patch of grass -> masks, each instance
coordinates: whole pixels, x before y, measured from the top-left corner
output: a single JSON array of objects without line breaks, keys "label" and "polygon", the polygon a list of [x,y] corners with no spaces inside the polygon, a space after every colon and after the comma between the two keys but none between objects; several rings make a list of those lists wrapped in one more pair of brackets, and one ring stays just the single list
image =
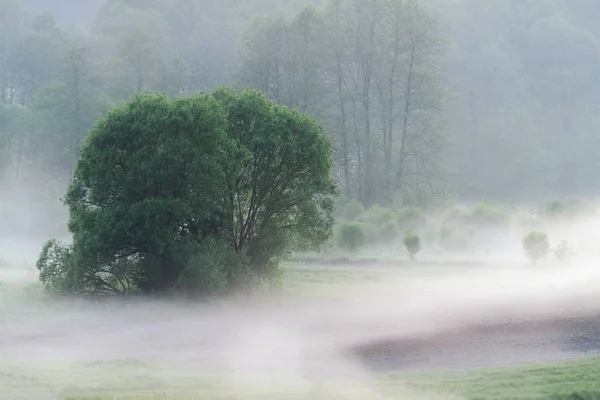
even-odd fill
[{"label": "patch of grass", "polygon": [[595,400],[600,393],[600,358],[564,364],[538,365],[515,368],[500,368],[463,371],[445,371],[426,373],[399,373],[383,377],[362,386],[360,382],[336,382],[324,380],[316,383],[291,384],[287,386],[274,377],[272,383],[264,382],[260,385],[251,384],[251,378],[234,383],[221,377],[202,377],[192,371],[161,370],[158,366],[140,363],[134,360],[120,360],[81,365],[70,369],[70,379],[65,380],[65,370],[39,371],[27,370],[34,376],[23,375],[16,371],[9,376],[0,374],[0,386],[4,389],[11,386],[2,386],[4,378],[19,380],[22,386],[19,392],[0,392],[0,399],[54,398],[58,395],[63,400],[207,400],[211,399],[268,400],[331,400],[335,399],[378,400],[386,399],[447,400]]},{"label": "patch of grass", "polygon": [[[562,364],[542,365],[536,365],[514,368],[499,368],[478,370],[412,374],[394,374],[383,381],[392,388],[395,383],[401,381],[411,388],[455,395],[471,400],[529,400],[598,398],[600,394],[600,358]],[[580,393],[581,397],[572,397],[574,393]]]}]

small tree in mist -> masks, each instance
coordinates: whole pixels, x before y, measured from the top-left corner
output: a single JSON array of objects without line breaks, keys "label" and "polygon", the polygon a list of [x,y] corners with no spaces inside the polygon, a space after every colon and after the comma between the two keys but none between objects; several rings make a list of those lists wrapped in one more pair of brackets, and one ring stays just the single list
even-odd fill
[{"label": "small tree in mist", "polygon": [[523,247],[527,255],[533,263],[535,263],[547,255],[551,251],[549,242],[547,234],[543,232],[539,231],[534,231],[527,234],[523,240]]},{"label": "small tree in mist", "polygon": [[421,248],[421,241],[419,236],[415,234],[412,230],[408,230],[405,235],[404,240],[404,244],[409,254],[410,260],[414,260]]},{"label": "small tree in mist", "polygon": [[74,288],[75,282],[75,270],[73,267],[71,248],[61,243],[54,239],[51,239],[44,244],[42,251],[37,261],[36,266],[40,272],[39,277],[40,281],[44,284],[47,289],[53,292],[67,292]]},{"label": "small tree in mist", "polygon": [[361,247],[365,244],[366,238],[364,230],[362,224],[353,222],[348,222],[341,225],[339,229],[338,244],[341,248],[352,253],[357,251]]}]

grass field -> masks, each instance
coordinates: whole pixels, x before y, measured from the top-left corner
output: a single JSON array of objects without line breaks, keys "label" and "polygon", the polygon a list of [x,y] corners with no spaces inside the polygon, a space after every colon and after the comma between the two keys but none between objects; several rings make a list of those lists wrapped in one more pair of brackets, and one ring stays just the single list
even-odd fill
[{"label": "grass field", "polygon": [[[569,363],[505,368],[388,374],[362,380],[351,378],[312,382],[274,377],[272,382],[247,376],[225,379],[221,376],[209,376],[198,371],[128,358],[107,360],[41,362],[33,358],[25,359],[0,358],[0,400],[43,400],[47,399],[82,400],[144,399],[149,400],[170,399],[174,400],[203,399],[277,400],[382,399],[463,399],[467,400],[550,399],[600,399],[600,358]],[[319,266],[294,263],[287,266],[281,290],[291,296],[318,298],[340,299],[358,294],[351,289],[356,286],[384,289],[390,281],[397,281],[398,271],[385,265],[369,268],[358,266]],[[36,324],[61,311],[61,305],[48,301],[38,284],[29,282],[24,271],[15,279],[0,270],[0,356],[3,346],[13,345],[2,341],[2,330],[24,322]],[[423,273],[418,266],[404,266],[401,277],[409,286],[412,279],[423,279]],[[447,266],[428,266],[433,276]],[[70,320],[63,318],[59,323],[68,324]]]},{"label": "grass field", "polygon": [[121,400],[146,399],[150,400],[227,399],[253,400],[266,399],[313,399],[317,400],[350,399],[436,399],[503,400],[514,399],[531,400],[580,398],[570,396],[574,393],[580,393],[583,399],[597,399],[600,394],[600,359],[593,359],[574,363],[551,365],[538,365],[529,367],[411,374],[398,374],[380,377],[374,382],[362,387],[354,382],[325,383],[318,387],[301,386],[270,388],[241,384],[236,388],[220,383],[218,377],[201,382],[194,376],[186,376],[183,371],[170,371],[126,360],[94,365],[82,365],[65,369],[45,370],[31,366],[13,367],[11,372],[0,371],[0,399],[46,399],[58,398],[73,400]]},{"label": "grass field", "polygon": [[466,371],[448,371],[433,373],[407,374],[397,374],[387,377],[386,381],[392,391],[397,382],[406,382],[407,386],[411,388],[439,393],[453,394],[459,397],[472,400],[479,399],[499,400],[518,399],[550,399],[556,396],[560,398],[569,398],[575,393],[594,399],[600,398],[600,359],[591,359],[572,363],[537,365],[514,368],[490,369],[481,369]]}]

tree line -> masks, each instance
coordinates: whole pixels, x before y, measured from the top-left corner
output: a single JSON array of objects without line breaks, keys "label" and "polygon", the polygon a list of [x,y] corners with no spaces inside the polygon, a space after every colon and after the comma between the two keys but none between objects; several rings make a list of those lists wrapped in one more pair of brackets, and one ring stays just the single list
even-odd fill
[{"label": "tree line", "polygon": [[267,18],[257,21],[244,37],[238,72],[241,82],[269,94],[275,101],[314,115],[324,122],[335,143],[337,165],[336,174],[348,199],[357,199],[366,206],[377,204],[388,205],[398,201],[410,204],[426,205],[441,192],[440,182],[443,178],[441,156],[446,144],[440,116],[444,93],[440,80],[440,65],[441,41],[433,20],[417,1],[379,0],[349,2],[331,1],[323,10],[307,9],[292,18]]},{"label": "tree line", "polygon": [[449,195],[461,198],[515,200],[559,194],[590,194],[598,184],[595,151],[600,145],[596,110],[600,96],[594,81],[599,74],[600,34],[595,23],[594,1],[535,0],[530,2],[421,0],[292,0],[285,2],[262,0],[212,2],[207,0],[104,1],[88,30],[58,24],[50,13],[31,14],[16,0],[1,0],[0,5],[0,162],[3,180],[30,184],[44,201],[55,201],[66,188],[86,137],[98,117],[138,92],[162,92],[173,98],[224,85],[261,89],[277,102],[311,114],[322,122],[334,146],[334,174],[344,191],[343,201],[356,199],[366,206],[377,204],[429,205]]}]

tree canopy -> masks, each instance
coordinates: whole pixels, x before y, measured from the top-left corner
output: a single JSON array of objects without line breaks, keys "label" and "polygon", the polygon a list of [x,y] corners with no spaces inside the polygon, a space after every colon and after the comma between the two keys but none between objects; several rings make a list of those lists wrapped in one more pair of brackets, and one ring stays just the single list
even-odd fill
[{"label": "tree canopy", "polygon": [[220,89],[215,92],[171,100],[166,95],[138,94],[124,105],[111,111],[94,126],[83,147],[65,202],[70,211],[69,229],[73,236],[73,244],[65,248],[53,240],[47,244],[38,262],[43,281],[51,288],[79,292],[128,292],[132,290],[159,292],[179,287],[202,292],[226,288],[270,277],[276,269],[278,259],[298,243],[312,249],[326,241],[331,233],[336,185],[330,174],[332,164],[330,145],[321,126],[309,116],[276,104],[258,92]]}]

